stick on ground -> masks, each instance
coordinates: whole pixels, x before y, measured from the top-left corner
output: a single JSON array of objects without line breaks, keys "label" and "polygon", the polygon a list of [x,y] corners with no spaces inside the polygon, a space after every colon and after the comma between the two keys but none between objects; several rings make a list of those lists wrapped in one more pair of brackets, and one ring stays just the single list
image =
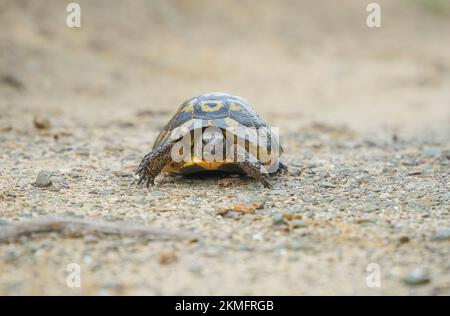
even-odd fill
[{"label": "stick on ground", "polygon": [[181,240],[179,239],[194,240],[198,239],[194,235],[180,232],[174,232],[159,228],[155,228],[142,225],[131,224],[124,222],[117,223],[70,217],[44,216],[15,224],[3,226],[0,230],[0,241],[12,240],[35,233],[58,232],[70,236],[80,236],[92,234],[119,235],[117,236],[143,238],[153,240]]}]

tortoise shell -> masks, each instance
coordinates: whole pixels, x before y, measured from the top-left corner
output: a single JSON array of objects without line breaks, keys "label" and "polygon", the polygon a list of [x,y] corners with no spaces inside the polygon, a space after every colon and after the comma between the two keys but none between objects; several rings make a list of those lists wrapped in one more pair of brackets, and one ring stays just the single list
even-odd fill
[{"label": "tortoise shell", "polygon": [[[264,132],[268,137],[267,148],[268,152],[274,146],[278,146],[280,154],[283,148],[277,143],[271,144],[271,130],[266,122],[261,118],[253,107],[243,98],[225,93],[219,92],[215,92],[197,96],[185,101],[179,108],[172,118],[158,135],[154,144],[153,149],[165,143],[181,137],[183,133],[191,133],[196,129],[203,129],[207,127],[213,127],[223,130],[231,130],[234,135],[245,140],[245,144],[247,152],[251,148],[255,149],[259,146],[258,141],[258,133]],[[191,161],[185,162],[182,166],[171,164],[166,166],[163,170],[173,173],[179,173],[183,174],[207,170],[221,170],[225,171],[240,172],[233,165],[232,161],[223,160],[225,161],[206,162],[200,157],[193,156]]]}]

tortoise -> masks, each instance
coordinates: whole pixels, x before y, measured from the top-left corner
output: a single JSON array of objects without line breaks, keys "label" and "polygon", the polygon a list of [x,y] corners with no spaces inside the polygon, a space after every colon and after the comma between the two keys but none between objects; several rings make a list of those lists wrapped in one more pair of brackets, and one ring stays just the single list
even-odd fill
[{"label": "tortoise", "polygon": [[[139,176],[138,185],[145,182],[147,187],[154,184],[154,179],[162,170],[174,174],[188,174],[197,172],[214,170],[244,174],[254,178],[267,188],[272,187],[268,177],[269,173],[287,170],[287,166],[276,157],[269,160],[262,161],[262,150],[270,154],[276,152],[281,154],[283,149],[267,124],[258,114],[252,106],[243,98],[225,93],[215,92],[192,97],[182,104],[172,118],[158,135],[151,151],[145,155],[136,171]],[[197,148],[206,149],[207,154],[217,154],[214,159],[206,159]],[[265,134],[266,143],[259,142],[258,134]],[[223,154],[223,150],[231,152],[232,156]],[[190,141],[182,144],[182,139]]]}]

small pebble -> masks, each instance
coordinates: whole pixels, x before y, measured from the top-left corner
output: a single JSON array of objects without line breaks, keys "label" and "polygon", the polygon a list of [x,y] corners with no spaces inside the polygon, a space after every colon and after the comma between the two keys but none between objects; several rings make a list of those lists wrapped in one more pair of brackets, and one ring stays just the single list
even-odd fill
[{"label": "small pebble", "polygon": [[223,215],[224,217],[229,218],[237,218],[241,216],[243,214],[240,212],[232,211],[228,211],[227,213]]},{"label": "small pebble", "polygon": [[424,268],[416,268],[416,269],[409,271],[407,275],[405,276],[403,280],[406,284],[411,285],[422,285],[430,282],[431,280],[428,269]]},{"label": "small pebble", "polygon": [[52,182],[53,186],[57,189],[66,189],[70,188],[70,187],[66,180],[60,177],[56,178],[53,178]]},{"label": "small pebble", "polygon": [[4,74],[0,79],[2,82],[3,83],[15,89],[19,90],[23,90],[25,87],[22,81],[15,76],[11,74]]},{"label": "small pebble", "polygon": [[368,179],[365,177],[359,177],[356,179],[357,183],[361,185],[366,184],[368,183]]},{"label": "small pebble", "polygon": [[450,228],[446,228],[438,231],[431,237],[431,240],[436,241],[450,240]]},{"label": "small pebble", "polygon": [[160,253],[159,263],[163,265],[166,265],[174,262],[178,259],[174,251],[164,251]]},{"label": "small pebble", "polygon": [[17,194],[16,193],[12,191],[7,191],[9,192],[6,192],[5,196],[7,197],[16,198],[17,196]]},{"label": "small pebble", "polygon": [[51,176],[52,178],[52,173],[48,171],[44,170],[41,170],[38,174],[38,175],[35,182],[36,187],[42,187],[40,188],[47,187],[48,187],[52,185]]},{"label": "small pebble", "polygon": [[89,244],[93,244],[98,242],[98,237],[94,235],[85,235],[83,239],[85,243]]},{"label": "small pebble", "polygon": [[272,221],[274,225],[286,225],[287,223],[284,218],[284,215],[281,213],[277,212],[277,213],[272,214]]},{"label": "small pebble", "polygon": [[51,128],[51,124],[49,119],[44,117],[36,116],[33,119],[33,123],[35,127],[35,128],[40,129],[49,129]]},{"label": "small pebble", "polygon": [[335,188],[337,187],[333,184],[329,182],[325,182],[327,181],[323,182],[322,181],[321,186],[324,188]]},{"label": "small pebble", "polygon": [[87,148],[79,148],[75,150],[75,153],[80,156],[89,156],[90,154],[90,150]]},{"label": "small pebble", "polygon": [[263,239],[263,234],[261,233],[257,233],[253,234],[252,238],[257,241],[262,241]]},{"label": "small pebble", "polygon": [[291,168],[288,170],[288,174],[291,176],[300,176],[301,174],[301,169],[293,168]]},{"label": "small pebble", "polygon": [[410,160],[403,160],[401,163],[402,165],[407,166],[417,166],[418,164],[418,162],[417,161],[413,159],[408,159]]},{"label": "small pebble", "polygon": [[421,153],[422,155],[428,157],[437,157],[441,155],[441,150],[438,148],[433,148],[427,147],[423,149],[422,148]]},{"label": "small pebble", "polygon": [[401,236],[399,239],[399,243],[402,244],[408,243],[410,240],[411,239],[407,236]]},{"label": "small pebble", "polygon": [[302,228],[307,227],[307,223],[306,225],[305,221],[301,220],[293,220],[290,222],[293,228]]}]

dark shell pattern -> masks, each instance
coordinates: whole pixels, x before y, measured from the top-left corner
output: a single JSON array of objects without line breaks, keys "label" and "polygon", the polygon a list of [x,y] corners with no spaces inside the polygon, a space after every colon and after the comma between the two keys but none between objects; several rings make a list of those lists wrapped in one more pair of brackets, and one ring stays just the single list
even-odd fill
[{"label": "dark shell pattern", "polygon": [[[153,147],[154,148],[170,140],[174,130],[181,130],[182,127],[186,131],[191,131],[195,128],[210,126],[217,127],[223,129],[240,126],[248,127],[247,132],[250,130],[255,131],[259,129],[264,129],[270,137],[270,130],[268,126],[251,105],[243,98],[224,93],[216,92],[197,96],[186,101],[181,105],[173,117],[159,134]],[[251,137],[248,140],[256,144],[256,140]]]}]

